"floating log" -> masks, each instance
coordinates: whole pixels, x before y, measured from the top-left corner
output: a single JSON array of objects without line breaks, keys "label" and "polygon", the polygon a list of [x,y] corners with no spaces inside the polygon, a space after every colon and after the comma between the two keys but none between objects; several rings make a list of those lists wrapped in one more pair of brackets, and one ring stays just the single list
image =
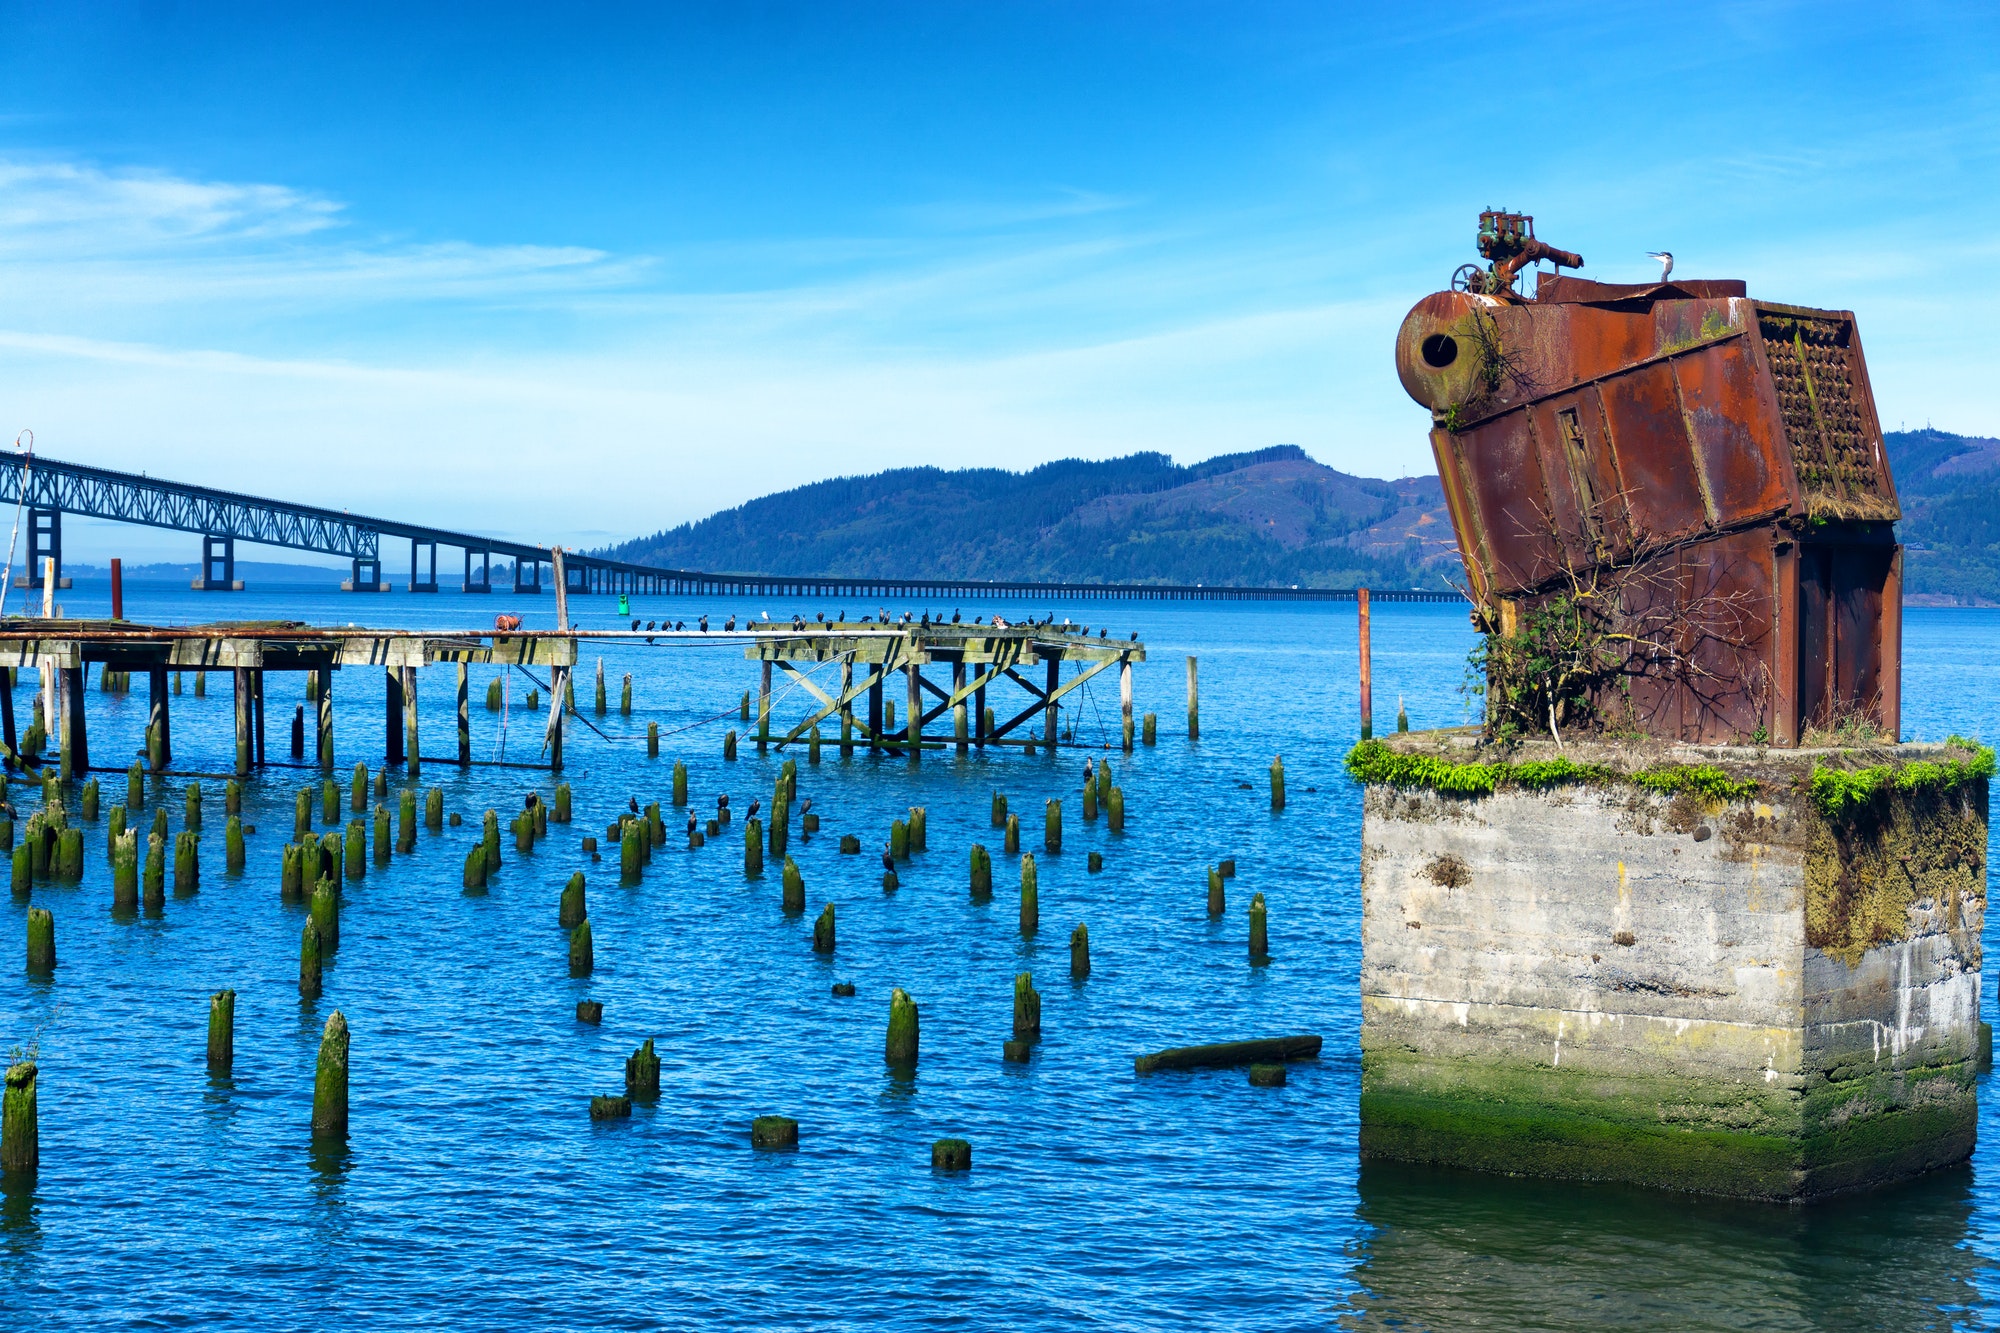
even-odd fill
[{"label": "floating log", "polygon": [[586,917],[571,931],[569,939],[569,972],[572,977],[588,976],[594,971],[594,951],[590,920]]},{"label": "floating log", "polygon": [[208,1025],[207,1050],[207,1067],[210,1074],[216,1076],[227,1076],[233,1071],[233,1049],[234,1015],[236,993],[229,988],[212,994]]},{"label": "floating log", "polygon": [[26,944],[26,968],[30,976],[46,976],[52,973],[57,963],[54,923],[52,913],[48,909],[30,907],[27,915]]},{"label": "floating log", "polygon": [[912,1069],[918,1064],[920,1028],[918,1006],[902,988],[894,988],[890,1000],[890,1009],[885,1046],[885,1062],[895,1069]]},{"label": "floating log", "polygon": [[769,1115],[756,1117],[751,1125],[751,1142],[754,1149],[769,1149],[796,1148],[798,1141],[798,1121],[788,1117]]},{"label": "floating log", "polygon": [[802,913],[805,908],[805,888],[802,874],[792,857],[786,856],[783,863],[782,880],[782,910],[787,913]]},{"label": "floating log", "polygon": [[1262,892],[1254,893],[1249,909],[1249,957],[1254,962],[1267,961],[1269,957],[1266,908]]},{"label": "floating log", "polygon": [[1032,854],[1024,854],[1021,859],[1021,888],[1019,918],[1020,933],[1025,937],[1031,937],[1038,932],[1038,880],[1036,863]]},{"label": "floating log", "polygon": [[302,998],[315,1000],[322,992],[322,959],[323,941],[314,923],[309,918],[302,928],[300,956],[299,989]]},{"label": "floating log", "polygon": [[1303,1034],[1290,1036],[1169,1049],[1135,1058],[1135,1071],[1142,1074],[1165,1070],[1223,1067],[1314,1058],[1321,1052],[1322,1039],[1319,1035]]},{"label": "floating log", "polygon": [[957,1172],[970,1170],[972,1163],[972,1147],[968,1140],[957,1138],[942,1138],[934,1141],[931,1151],[931,1164],[934,1170]]},{"label": "floating log", "polygon": [[1275,811],[1284,810],[1286,802],[1285,776],[1281,757],[1274,757],[1270,769],[1270,792],[1271,808]]},{"label": "floating log", "polygon": [[1082,979],[1087,978],[1091,970],[1088,933],[1086,924],[1080,922],[1073,931],[1070,940],[1070,973],[1073,979]]},{"label": "floating log", "polygon": [[240,815],[230,815],[225,826],[225,869],[227,873],[241,873],[244,868],[246,852],[242,821]]},{"label": "floating log", "polygon": [[587,918],[586,888],[585,877],[581,871],[573,873],[562,892],[559,901],[559,926],[571,930]]},{"label": "floating log", "polygon": [[587,1000],[579,1000],[576,1005],[575,1016],[577,1021],[595,1025],[601,1023],[604,1006],[602,1002]]},{"label": "floating log", "polygon": [[1031,974],[1023,971],[1015,977],[1013,999],[1013,1036],[1015,1040],[1033,1042],[1039,1040],[1041,1033],[1041,997],[1033,987]]},{"label": "floating log", "polygon": [[659,1096],[661,1063],[654,1049],[654,1039],[649,1038],[626,1060],[625,1073],[626,1093],[636,1099],[653,1099]]},{"label": "floating log", "polygon": [[836,943],[835,908],[830,902],[823,906],[822,912],[816,920],[814,926],[812,947],[814,952],[830,954],[835,951]]},{"label": "floating log", "polygon": [[337,1139],[346,1138],[349,1122],[349,1075],[350,1037],[348,1025],[341,1011],[335,1010],[325,1024],[316,1069],[312,1129],[314,1138]]},{"label": "floating log", "polygon": [[632,1100],[629,1096],[619,1095],[604,1096],[594,1095],[590,1099],[589,1116],[592,1121],[606,1121],[620,1119],[629,1119],[632,1113]]},{"label": "floating log", "polygon": [[38,1171],[39,1159],[37,1094],[36,1090],[37,1066],[32,1060],[20,1060],[7,1067],[4,1080],[4,1097],[0,1099],[0,1174],[19,1180],[31,1179]]},{"label": "floating log", "polygon": [[974,843],[971,848],[970,861],[970,890],[975,899],[989,898],[992,891],[992,875],[990,854],[982,844]]}]

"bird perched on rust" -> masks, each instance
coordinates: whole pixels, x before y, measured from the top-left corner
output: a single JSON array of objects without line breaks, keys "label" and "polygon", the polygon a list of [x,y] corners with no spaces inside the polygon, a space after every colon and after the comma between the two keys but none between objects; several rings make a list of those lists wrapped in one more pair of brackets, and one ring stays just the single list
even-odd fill
[{"label": "bird perched on rust", "polygon": [[1659,252],[1648,252],[1648,257],[1660,263],[1662,268],[1659,281],[1663,283],[1667,281],[1673,269],[1674,257],[1671,252],[1661,251]]}]

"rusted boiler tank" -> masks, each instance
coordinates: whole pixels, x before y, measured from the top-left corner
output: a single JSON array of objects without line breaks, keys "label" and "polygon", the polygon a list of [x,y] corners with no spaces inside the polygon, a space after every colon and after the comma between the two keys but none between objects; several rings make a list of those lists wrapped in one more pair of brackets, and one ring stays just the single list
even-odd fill
[{"label": "rusted boiler tank", "polygon": [[1544,273],[1531,297],[1513,290],[1523,256],[1579,267],[1582,259],[1534,241],[1531,218],[1492,212],[1483,216],[1480,248],[1494,266],[1461,269],[1452,289],[1424,297],[1403,321],[1396,361],[1404,388],[1433,414],[1432,443],[1481,626],[1503,637],[1570,632],[1589,641],[1514,654],[1513,662],[1566,662],[1574,698],[1528,681],[1551,726],[1574,720],[1686,741],[1797,743],[1808,728],[1844,726],[1895,739],[1900,725],[1901,554],[1892,525],[1901,516],[1853,315],[1750,298],[1742,281],[1680,280],[1621,286]]}]

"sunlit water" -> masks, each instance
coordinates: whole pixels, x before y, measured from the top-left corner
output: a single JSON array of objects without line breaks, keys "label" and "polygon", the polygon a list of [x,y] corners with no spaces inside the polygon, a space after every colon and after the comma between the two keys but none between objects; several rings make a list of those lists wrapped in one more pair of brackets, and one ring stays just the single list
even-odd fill
[{"label": "sunlit water", "polygon": [[[60,964],[52,982],[29,981],[19,966],[27,900],[11,899],[0,936],[0,1045],[40,1034],[41,1175],[0,1210],[0,1304],[11,1327],[525,1328],[1012,1328],[1787,1329],[1981,1326],[1993,1300],[2000,1146],[1990,1112],[1972,1168],[1806,1209],[1744,1206],[1634,1191],[1358,1164],[1358,795],[1339,766],[1356,722],[1352,605],[1136,604],[1042,607],[1146,640],[1137,707],[1160,714],[1160,745],[1112,759],[1129,811],[1122,836],[1083,821],[1075,793],[1086,752],[902,759],[794,753],[823,831],[793,848],[809,888],[803,917],[781,912],[776,869],[746,881],[739,834],[687,853],[677,830],[635,886],[578,850],[633,798],[666,801],[673,758],[687,760],[696,807],[768,797],[781,755],[721,759],[721,733],[755,674],[737,648],[608,650],[612,714],[569,733],[576,820],[524,858],[513,851],[485,897],[461,892],[461,864],[487,807],[509,816],[544,773],[430,764],[423,774],[467,820],[350,887],[323,998],[302,1005],[295,990],[301,910],[278,901],[277,864],[303,771],[272,769],[246,793],[251,864],[239,878],[221,872],[221,784],[209,781],[202,889],[153,919],[113,920],[102,823],[88,827],[85,881],[32,892],[56,916]],[[2000,734],[2000,612],[1917,610],[1907,615],[1905,714],[1910,735]],[[253,591],[225,596],[134,586],[128,615],[183,624],[223,615],[442,628],[486,623],[500,609],[550,622],[552,599]],[[1381,605],[1374,630],[1377,723],[1392,725],[1399,694],[1417,727],[1463,720],[1464,609]],[[1134,1076],[1132,1055],[1164,1046],[1301,1030],[1325,1034],[1325,1053],[1279,1089],[1249,1088],[1241,1070]],[[345,1153],[314,1153],[307,1132],[319,1029],[337,1006],[353,1026],[352,1133]],[[1014,873],[987,818],[992,792],[1006,792],[1034,847],[1044,799],[1065,798],[1064,851],[1040,858],[1041,932],[1020,938]],[[381,673],[336,674],[338,776],[384,757]],[[177,767],[223,770],[231,752],[228,676],[214,675],[207,698],[173,698]],[[650,1036],[663,1059],[662,1096],[625,1122],[591,1123],[588,1096],[621,1090],[624,1056]],[[93,758],[122,765],[138,748],[146,705],[143,676],[128,697],[88,693]],[[881,1060],[888,992],[901,985],[922,1005],[922,1060],[913,1080],[892,1078]],[[597,970],[571,980],[556,896],[575,868],[587,872]],[[1044,995],[1044,1038],[1030,1065],[1004,1064],[1014,974],[1025,969]],[[212,1082],[203,1065],[208,995],[226,986],[239,992],[234,1078]],[[926,805],[931,841],[885,895],[876,854],[892,817]],[[1077,702],[1078,739],[1116,742],[1116,678],[1107,672]],[[452,674],[433,668],[422,687],[427,749],[451,753]],[[270,757],[282,760],[303,678],[270,677]],[[638,616],[791,612],[784,603],[640,601]],[[764,1112],[800,1120],[797,1152],[753,1151],[748,1124]],[[1258,890],[1269,904],[1274,960],[1248,964],[1245,907]],[[1220,923],[1205,916],[1205,866],[1228,855],[1241,867]],[[979,840],[997,853],[992,903],[970,901],[966,848]],[[947,1134],[974,1142],[970,1174],[933,1174],[928,1145]],[[1203,739],[1185,740],[1185,655],[1201,658]],[[476,755],[499,758],[497,723],[473,673]],[[810,923],[824,901],[838,904],[838,952],[813,955]],[[1067,940],[1079,920],[1090,928],[1093,974],[1070,982]],[[1291,805],[1269,811],[1264,768],[1283,753]],[[532,759],[537,725],[515,710],[506,758]],[[68,615],[102,614],[102,588],[64,593]],[[585,625],[616,623],[611,599],[579,600]],[[151,787],[180,826],[184,780]],[[616,714],[617,679],[636,676],[634,715]],[[605,1003],[601,1028],[573,1019],[582,997]],[[647,722],[668,733],[660,760],[645,758]],[[837,854],[852,831],[868,854]]]}]

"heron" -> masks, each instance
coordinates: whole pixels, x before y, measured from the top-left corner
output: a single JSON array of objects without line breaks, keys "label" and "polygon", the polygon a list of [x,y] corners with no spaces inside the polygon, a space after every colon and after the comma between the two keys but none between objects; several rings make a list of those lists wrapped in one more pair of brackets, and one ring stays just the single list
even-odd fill
[{"label": "heron", "polygon": [[1674,257],[1671,252],[1661,251],[1659,252],[1648,252],[1648,257],[1660,263],[1662,268],[1659,280],[1663,283],[1668,279],[1673,269]]}]

